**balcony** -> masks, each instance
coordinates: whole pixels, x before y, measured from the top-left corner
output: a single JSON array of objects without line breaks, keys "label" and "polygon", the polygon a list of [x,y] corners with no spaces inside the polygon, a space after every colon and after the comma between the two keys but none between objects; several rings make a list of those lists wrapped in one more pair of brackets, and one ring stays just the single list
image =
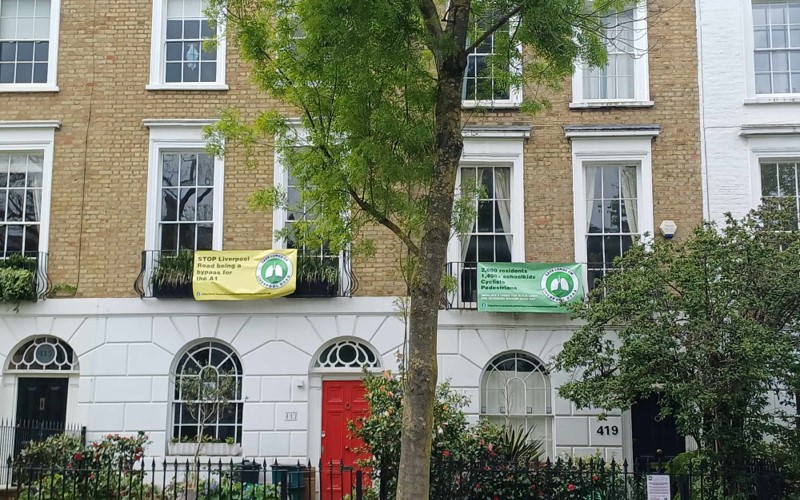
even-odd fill
[{"label": "balcony", "polygon": [[[194,251],[143,251],[140,272],[134,284],[134,288],[141,298],[192,298],[192,280],[194,257]],[[357,281],[352,271],[350,260],[345,252],[338,256],[298,256],[296,291],[288,297],[302,298],[350,297],[357,287]]]},{"label": "balcony", "polygon": [[443,292],[442,304],[442,308],[449,310],[477,310],[477,294],[478,290],[477,277],[477,263],[473,262],[450,262],[446,264],[446,275],[455,279],[455,287],[451,287]]},{"label": "balcony", "polygon": [[47,273],[47,260],[48,254],[43,252],[27,252],[23,253],[8,253],[5,258],[0,259],[0,302],[16,304],[25,301],[34,301],[47,296],[51,289],[51,285]]}]

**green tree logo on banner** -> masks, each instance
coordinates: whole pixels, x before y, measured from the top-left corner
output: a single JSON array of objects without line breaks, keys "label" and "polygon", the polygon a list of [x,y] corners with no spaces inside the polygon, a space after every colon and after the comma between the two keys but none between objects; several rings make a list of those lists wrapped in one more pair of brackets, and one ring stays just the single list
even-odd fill
[{"label": "green tree logo on banner", "polygon": [[259,283],[262,286],[269,289],[278,289],[288,284],[292,276],[292,264],[289,258],[281,254],[267,254],[259,263],[256,270],[256,276]]},{"label": "green tree logo on banner", "polygon": [[545,297],[554,302],[568,302],[575,298],[579,291],[579,284],[578,277],[572,270],[562,267],[557,267],[549,270],[543,274],[541,282],[541,288]]}]

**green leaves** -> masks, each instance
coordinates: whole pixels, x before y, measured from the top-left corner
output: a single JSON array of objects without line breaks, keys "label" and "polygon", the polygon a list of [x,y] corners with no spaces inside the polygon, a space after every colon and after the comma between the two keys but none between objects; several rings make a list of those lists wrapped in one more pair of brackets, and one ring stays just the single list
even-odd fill
[{"label": "green leaves", "polygon": [[556,368],[573,374],[573,380],[561,387],[559,393],[583,407],[628,408],[638,400],[658,394],[662,415],[674,415],[681,433],[694,437],[704,450],[713,450],[721,460],[738,460],[753,456],[765,436],[785,432],[778,424],[789,419],[785,408],[768,405],[768,394],[789,389],[782,402],[792,406],[798,387],[797,328],[800,306],[800,231],[772,231],[786,227],[786,212],[768,206],[739,221],[729,217],[722,228],[709,223],[698,227],[684,243],[656,240],[649,246],[634,247],[616,263],[618,271],[610,272],[575,314],[583,322],[556,359]]}]

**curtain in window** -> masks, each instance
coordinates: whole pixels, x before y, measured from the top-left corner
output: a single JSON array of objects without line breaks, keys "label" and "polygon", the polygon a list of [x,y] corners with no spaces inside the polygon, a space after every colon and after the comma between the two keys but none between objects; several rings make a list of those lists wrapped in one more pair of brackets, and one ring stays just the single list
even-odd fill
[{"label": "curtain in window", "polygon": [[512,248],[512,236],[510,214],[511,197],[510,192],[510,168],[494,168],[496,174],[495,181],[495,197],[498,199],[496,203],[498,212],[502,226],[502,232],[505,233],[505,237],[509,250]]},{"label": "curtain in window", "polygon": [[[476,186],[475,181],[475,169],[469,168],[461,169],[461,180],[462,192],[469,193],[471,197]],[[461,262],[467,262],[467,256],[470,243],[473,237],[469,232],[460,236],[461,248]],[[476,222],[473,222],[470,232],[477,230]]]},{"label": "curtain in window", "polygon": [[[624,200],[625,214],[627,216],[628,228],[627,232],[634,233],[639,233],[638,216],[637,189],[637,176],[636,167],[629,166],[621,168],[621,193]],[[624,233],[625,229],[621,228]]]},{"label": "curtain in window", "polygon": [[586,168],[585,192],[586,194],[586,233],[589,233],[591,224],[594,207],[594,191],[595,193],[597,174],[599,169],[595,167]]}]

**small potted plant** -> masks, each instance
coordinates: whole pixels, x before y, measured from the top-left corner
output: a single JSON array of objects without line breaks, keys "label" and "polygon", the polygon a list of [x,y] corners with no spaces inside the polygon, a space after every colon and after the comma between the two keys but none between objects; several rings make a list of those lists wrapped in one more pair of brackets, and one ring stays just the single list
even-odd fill
[{"label": "small potted plant", "polygon": [[339,257],[300,254],[297,261],[298,265],[295,297],[334,297],[338,295],[340,279]]},{"label": "small potted plant", "polygon": [[193,252],[187,251],[180,251],[174,254],[161,254],[154,263],[154,267],[151,282],[154,297],[163,298],[188,298],[192,297],[192,279],[194,263],[194,259]]}]

